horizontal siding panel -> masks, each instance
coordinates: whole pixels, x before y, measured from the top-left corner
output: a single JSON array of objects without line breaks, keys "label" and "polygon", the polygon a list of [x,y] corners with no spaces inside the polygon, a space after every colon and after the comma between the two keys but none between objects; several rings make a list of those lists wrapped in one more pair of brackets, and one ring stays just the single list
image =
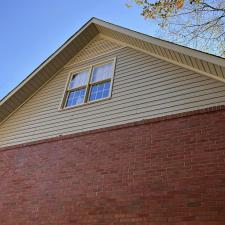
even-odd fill
[{"label": "horizontal siding panel", "polygon": [[[173,89],[176,85],[180,86],[185,85],[192,84],[197,82],[199,85],[204,83],[209,84],[216,81],[213,80],[209,82],[207,78],[203,76],[197,77],[188,71],[184,73],[180,73],[180,77],[176,73],[172,75],[168,76],[166,75],[154,78],[153,80],[151,76],[146,76],[140,79],[138,77],[132,82],[135,82],[135,88],[143,90],[147,89],[152,90],[159,87],[162,91],[165,88],[171,88]],[[52,109],[52,114],[53,112],[57,113],[56,109],[57,105],[60,105],[63,94],[61,89],[60,93],[58,90],[53,90],[54,92],[48,92],[44,95],[46,96],[48,93],[49,97],[47,102],[42,101],[40,105],[40,98],[43,100],[44,96],[41,95],[34,99],[33,100],[31,105],[25,109],[22,109],[20,114],[23,118],[23,116],[30,116],[30,110],[34,113],[31,115],[35,115],[34,112],[41,110],[42,112],[46,110]],[[128,82],[120,83],[115,79],[113,87],[113,100],[118,94],[122,101],[122,97],[133,92],[134,92],[134,87],[130,84],[131,80]],[[114,102],[118,103],[117,102],[116,97]],[[94,104],[90,106],[95,107]],[[54,98],[50,97],[54,95]],[[56,107],[51,107],[55,105]],[[34,109],[37,108],[37,110]]]},{"label": "horizontal siding panel", "polygon": [[[135,71],[135,69],[128,73],[124,72],[123,75],[118,78],[118,76],[114,79],[122,79],[126,80],[134,78],[132,77],[138,78],[138,77],[143,75],[146,76],[145,69],[147,73],[148,71],[149,76],[147,77],[160,76],[158,75],[162,76],[164,74],[168,74],[168,76],[174,73],[184,73],[188,71],[186,70],[170,64],[165,64],[164,66],[160,67],[156,66],[156,68],[155,69],[153,65],[151,70],[150,72],[148,67],[146,70],[146,67],[142,66],[143,69],[139,71]],[[70,73],[67,71],[68,72],[63,71],[61,75],[61,78],[53,81],[55,83],[51,83],[51,86],[40,92],[40,95],[50,91],[53,89],[56,89],[55,85],[58,85],[57,88],[62,89],[63,86],[61,85],[63,82],[64,86],[66,85],[65,81],[67,81]],[[116,72],[118,75],[118,71],[116,66]],[[191,72],[192,74],[194,73],[192,72]]]},{"label": "horizontal siding panel", "polygon": [[[180,67],[163,61],[133,49],[127,47],[111,53],[96,57],[96,59],[89,59],[84,62],[75,64],[70,67],[67,66],[61,71],[23,106],[0,127],[0,146],[15,144],[52,137],[59,135],[77,132],[126,123],[148,118],[153,118],[161,115],[165,115],[207,107],[216,105],[225,104],[225,87],[223,83],[216,81],[205,76],[199,75]],[[112,99],[75,108],[68,110],[59,110],[59,108],[69,73],[76,68],[82,66],[89,66],[91,63],[100,61],[117,56],[117,60]]]},{"label": "horizontal siding panel", "polygon": [[70,60],[69,65],[72,64],[85,60],[89,59],[87,58],[92,58],[96,56],[121,48],[122,46],[114,42],[112,42],[104,38],[100,37],[100,35],[97,35],[94,39],[79,52],[74,58]]},{"label": "horizontal siding panel", "polygon": [[[207,94],[208,92],[208,88],[203,86],[199,92],[197,87],[192,89],[193,92],[190,94],[187,89],[185,93],[183,90],[175,89],[174,91],[170,90],[170,92],[166,90],[160,95],[156,95],[149,98],[144,97],[140,102],[140,96],[131,97],[133,101],[131,104],[130,102],[122,103],[118,106],[117,110],[113,110],[109,108],[103,108],[103,110],[99,112],[99,115],[96,115],[95,111],[88,111],[87,114],[74,114],[69,117],[58,117],[60,118],[54,117],[53,118],[46,117],[44,121],[44,118],[41,123],[37,121],[33,121],[27,122],[24,126],[20,126],[17,130],[11,132],[11,135],[22,132],[26,128],[27,133],[28,132],[38,128],[39,131],[43,130],[43,132],[48,129],[52,129],[55,125],[59,126],[70,125],[72,119],[79,122],[76,122],[76,126],[82,125],[85,122],[90,121],[90,122],[97,119],[104,120],[105,117],[109,119],[113,116],[118,114],[121,116],[124,114],[130,115],[129,111],[147,109],[148,111],[154,109],[154,106],[162,105],[168,102],[186,101],[186,99],[194,101],[198,101],[199,98],[204,99],[208,98]],[[220,97],[223,92],[223,87],[219,88],[217,86],[217,92],[212,95],[216,98]],[[13,130],[13,127],[6,128]],[[198,94],[201,93],[201,96]],[[166,97],[166,102],[165,100]]]},{"label": "horizontal siding panel", "polygon": [[[147,90],[143,91],[139,94],[132,93],[129,95],[125,95],[123,99],[120,95],[121,100],[118,102],[108,101],[107,104],[103,104],[101,108],[99,106],[99,113],[101,114],[105,113],[109,114],[112,110],[115,113],[120,110],[128,110],[128,108],[124,109],[124,107],[132,106],[132,105],[136,106],[145,101],[145,103],[152,102],[157,102],[162,99],[168,98],[169,101],[172,96],[174,100],[174,97],[178,96],[182,100],[182,96],[191,91],[191,95],[198,95],[203,93],[207,94],[209,88],[213,89],[213,84],[215,90],[216,88],[218,92],[223,90],[223,85],[220,87],[214,85],[214,82],[210,85],[205,85],[201,86],[197,85],[197,83],[190,88],[192,84],[180,86],[178,82],[177,86],[173,86],[172,88],[165,88],[161,91],[160,88]],[[54,115],[53,112],[47,112],[39,116],[41,117],[36,116],[36,121],[33,121],[32,117],[28,118],[26,122],[25,127],[38,125],[42,125],[39,121],[43,121],[43,124],[47,123],[53,119],[47,115],[52,114],[54,121],[60,123],[61,121],[66,122],[67,118],[70,122],[71,117],[78,119],[82,119],[83,116],[86,121],[86,118],[94,119],[91,117],[96,115],[95,110],[89,109],[88,111],[80,113],[82,110],[82,106],[73,112],[69,109],[71,115],[66,118],[58,113]],[[13,129],[13,126],[15,126],[21,121],[17,120],[15,124],[12,124],[12,127],[7,127],[7,129]],[[128,100],[132,97],[132,102]],[[184,87],[187,88],[184,91]],[[190,93],[188,97],[190,98]],[[117,110],[113,110],[114,108]],[[94,106],[94,104],[91,105]],[[66,111],[63,112],[66,113]],[[0,133],[1,135],[1,130]]]},{"label": "horizontal siding panel", "polygon": [[[70,64],[65,65],[64,68],[68,70],[72,69],[81,68],[87,65],[87,63],[91,64],[95,63],[99,61],[99,59],[102,60],[104,56],[104,60],[107,60],[112,58],[116,55],[114,54],[126,55],[128,58],[130,54],[134,53],[132,49],[125,48],[121,48],[121,49],[116,50],[112,52],[107,53],[103,55],[96,56],[95,58],[92,58],[79,62],[70,65]],[[142,54],[144,53],[139,52]]]},{"label": "horizontal siding panel", "polygon": [[[148,86],[143,87],[140,92],[136,93],[131,89],[129,93],[124,93],[122,92],[121,94],[117,93],[113,95],[113,100],[96,103],[98,104],[99,113],[100,112],[101,114],[101,109],[106,109],[106,111],[109,107],[111,111],[113,107],[119,107],[119,106],[123,107],[123,104],[130,100],[132,96],[132,100],[137,97],[141,98],[140,97],[140,95],[144,96],[145,99],[145,95],[149,95],[153,96],[158,95],[158,91],[160,91],[159,94],[164,92],[167,91],[168,93],[180,90],[184,90],[184,88],[188,88],[188,84],[186,85],[185,86],[185,82],[179,83],[179,81],[175,87],[174,83],[169,84],[162,87],[158,86],[149,88]],[[40,120],[44,120],[44,118],[48,118],[49,120],[49,114],[55,118],[57,119],[61,117],[62,117],[61,113],[62,112],[55,109],[50,108],[46,108],[46,110],[42,112],[34,114],[32,113],[35,108],[34,109],[30,111],[29,110],[27,114],[22,115],[22,117],[17,117],[17,120],[13,123],[11,125],[19,124],[24,119],[22,118],[27,117],[26,122],[26,126],[28,122],[34,123],[33,121],[33,117],[35,117],[35,120],[39,121]],[[206,89],[219,88],[213,83],[209,84],[208,81],[206,81],[201,83],[203,90]],[[83,109],[83,107],[79,107],[74,109],[66,110],[66,115],[70,116],[71,115],[77,113],[79,114]],[[84,106],[88,108],[87,112],[95,112],[95,105],[97,104],[92,104]],[[191,84],[194,89],[195,85],[198,89],[199,87],[199,83],[197,82],[192,82],[192,84]],[[120,101],[112,101],[118,96],[120,97]],[[189,90],[192,91],[197,91],[195,90]],[[84,113],[81,114],[84,115]],[[191,82],[190,80],[189,83]]]},{"label": "horizontal siding panel", "polygon": [[[146,79],[157,79],[162,78],[158,76],[159,74],[164,73],[163,76],[168,77],[164,79],[170,79],[170,74],[175,73],[187,74],[188,77],[188,74],[181,70],[177,71],[175,71],[174,67],[172,67],[168,65],[160,66],[161,70],[157,66],[152,68],[151,71],[151,75],[149,72],[149,68],[145,68],[140,71],[136,71],[135,69],[132,71],[128,73],[127,72],[125,73],[124,71],[124,77],[120,78],[114,78],[118,80],[120,79],[121,83],[120,84],[116,83],[115,86],[116,86],[120,85],[124,83],[127,84],[127,81],[131,82],[133,78],[134,79],[142,83],[141,79],[142,77]],[[62,89],[65,88],[66,84],[70,75],[66,74],[65,75],[64,79],[60,80],[57,84],[59,85],[63,83],[64,85],[65,83],[64,88],[62,85],[58,91],[62,92]],[[56,91],[56,87],[52,86],[50,87],[40,94],[40,96],[44,97],[52,91]],[[116,69],[116,74],[118,74],[117,70]]]},{"label": "horizontal siding panel", "polygon": [[[174,86],[174,81],[172,78],[165,75],[162,79],[159,79],[151,80],[151,85],[146,84],[145,82],[149,82],[149,79],[145,78],[145,80],[143,77],[143,82],[139,82],[137,81],[141,81],[137,79],[136,87],[134,88],[141,88],[141,90],[146,89],[151,89],[155,87],[160,86],[162,89],[161,84],[161,83],[166,85],[172,83],[170,84]],[[129,82],[124,82],[126,83],[121,83],[122,88],[117,84],[114,85],[113,88],[113,96],[115,97],[116,94],[120,94],[120,97],[127,95],[127,91],[133,92],[133,86],[129,85]],[[39,107],[43,106],[43,111],[44,109],[44,108],[48,107],[49,103],[53,102],[54,100],[55,104],[59,104],[59,98],[63,96],[62,93],[62,89],[61,92],[55,91],[57,92],[54,92],[55,99],[53,100],[49,97],[42,101],[42,105]],[[185,82],[183,81],[187,80],[187,82],[190,82],[189,79],[193,79],[194,82],[196,82],[194,78],[190,74],[187,78],[185,74],[181,74],[183,75],[176,81],[179,82],[180,80],[180,85],[185,84]],[[30,107],[30,109],[33,109],[36,105],[39,100],[40,99],[35,99]],[[201,76],[202,81],[206,80],[205,79],[204,77],[202,78]],[[117,81],[113,83],[115,83],[119,82],[118,80],[114,80]],[[50,94],[51,94],[51,92],[47,92]],[[24,111],[26,112],[28,108]],[[208,83],[208,80],[205,82]]]},{"label": "horizontal siding panel", "polygon": [[[135,72],[137,74],[144,73],[142,72],[149,71],[151,68],[151,74],[154,74],[154,72],[161,71],[161,70],[163,71],[165,67],[166,71],[165,72],[169,71],[166,69],[169,68],[173,68],[174,71],[175,67],[167,63],[158,62],[153,64],[152,65],[147,67],[143,67],[143,64],[139,67],[136,66],[135,69],[130,70],[132,71],[133,74]],[[121,71],[125,70],[124,74],[124,78],[128,77],[128,80],[131,72],[127,69],[124,67],[120,68],[116,67],[116,72],[123,72]],[[65,82],[65,79],[68,79],[70,73],[68,72],[64,72],[64,76],[62,76],[62,79],[56,81],[59,86],[61,82]],[[50,86],[48,90],[45,91],[47,91],[52,89],[56,89],[55,88],[53,85],[51,88]]]},{"label": "horizontal siding panel", "polygon": [[[49,93],[50,89],[51,90],[56,88],[54,86],[55,85],[60,85],[57,87],[60,92],[59,88],[63,88],[62,87],[61,83],[63,82],[64,86],[65,86],[66,79],[68,79],[69,73],[70,72],[64,73],[66,72],[62,72],[61,76],[62,76],[61,78],[54,81],[54,84],[53,86],[53,83],[50,87],[49,86],[47,90],[46,88],[46,92]],[[163,69],[165,70],[161,69],[160,71],[160,68],[156,68],[156,71],[152,70],[151,69],[151,74],[152,76],[157,75],[160,73],[167,73],[165,72],[169,73],[177,69],[178,70],[179,68],[180,73],[182,73],[187,70],[185,70],[181,68],[177,67],[170,66],[170,69]],[[123,77],[126,79],[129,79],[129,76],[132,76],[133,74],[133,73],[128,74],[128,76],[124,76],[126,75],[125,73]],[[139,73],[135,73],[134,75],[137,77],[137,76],[141,76],[140,75]],[[45,92],[41,91],[40,94]],[[57,83],[57,84],[55,83],[56,81]]]},{"label": "horizontal siding panel", "polygon": [[[116,56],[122,58],[122,60],[117,61],[122,64],[124,63],[125,64],[128,62],[131,62],[133,59],[138,60],[148,59],[149,60],[159,60],[151,57],[149,57],[141,52],[140,51],[136,58],[135,55],[136,55],[134,51],[134,50],[131,49],[126,47],[103,55],[101,56],[95,57],[97,58],[88,59],[85,61],[68,66],[65,66],[65,71],[69,71],[79,69],[91,64],[98,63],[100,59],[101,60],[109,60]],[[127,62],[124,62],[126,61],[127,59]]]},{"label": "horizontal siding panel", "polygon": [[[212,101],[207,103],[203,101],[191,103],[192,107],[187,106],[187,108],[186,109],[186,104],[184,105],[179,105],[180,109],[169,111],[168,109],[167,113],[163,112],[165,110],[157,110],[157,112],[153,113],[151,118],[153,118],[165,115],[172,114],[189,111],[205,108],[212,106],[215,106],[220,104],[220,99],[218,102],[217,99],[213,99]],[[85,126],[83,127],[79,127],[76,132],[80,132],[85,131],[96,129],[101,127],[102,128],[110,126],[122,124],[134,121],[138,121],[149,118],[149,116],[144,114],[139,114],[138,116],[136,115],[131,115],[128,117],[121,117],[117,122],[113,121],[108,124],[107,123],[98,127],[99,123],[97,126],[96,123],[93,127],[93,123],[90,128]],[[26,137],[19,139],[15,139],[8,141],[2,142],[1,140],[0,144],[1,146],[10,145],[32,141],[43,139],[46,139],[47,135],[49,137],[48,138],[57,136],[64,133],[61,132],[63,131],[55,131],[48,135],[44,134],[38,135],[33,135],[33,134],[28,137]],[[71,130],[69,130],[65,133],[63,134],[69,134],[74,133],[73,129],[72,128]]]},{"label": "horizontal siding panel", "polygon": [[[151,118],[155,118],[166,115],[190,111],[209,107],[219,105],[223,101],[223,97],[208,99],[205,101],[196,101],[189,104],[181,102],[179,102],[173,106],[177,106],[176,110],[170,108],[171,104],[170,103],[163,108],[162,107],[150,110],[152,114],[150,118],[149,115],[149,109],[145,112],[138,112],[132,111],[132,114],[126,115],[122,115],[117,118],[113,115],[113,120],[109,119],[101,120],[95,122],[97,123],[90,122],[89,124],[85,124],[77,127],[76,132],[80,132],[85,131],[101,128],[127,123],[135,121],[139,121],[144,119]],[[37,140],[44,139],[61,135],[69,134],[74,133],[74,126],[70,124],[66,128],[62,127],[58,127],[56,125],[54,130],[50,133],[45,129],[42,133],[38,130],[32,132],[26,133],[27,136],[22,135],[20,139],[17,137],[16,141],[11,139],[4,142],[0,141],[0,145],[3,146],[10,141],[10,145],[15,144],[31,141]]]},{"label": "horizontal siding panel", "polygon": [[[130,100],[131,97],[134,102],[134,98],[138,97],[140,99],[141,97],[144,98],[147,96],[148,98],[160,95],[164,93],[164,92],[168,93],[180,90],[181,91],[186,92],[185,88],[186,89],[190,91],[195,91],[208,89],[219,88],[218,85],[216,85],[214,81],[208,82],[207,80],[202,82],[200,87],[199,82],[194,82],[194,80],[193,79],[185,82],[178,82],[175,84],[174,82],[169,84],[165,85],[162,87],[158,85],[148,87],[147,85],[142,87],[140,91],[141,92],[134,92],[133,89],[130,89],[129,92],[125,92],[117,93],[113,94],[113,99],[109,101],[101,102],[97,103],[98,105],[99,103],[98,108],[99,110],[104,109],[116,107],[125,103]],[[17,117],[17,120],[10,124],[18,124],[22,121],[24,117],[27,117],[26,122],[30,122],[34,123],[33,121],[33,117],[35,117],[36,121],[43,120],[41,119],[48,118],[49,120],[49,114],[55,118],[60,119],[58,118],[62,117],[61,112],[62,111],[54,110],[50,109],[52,108],[47,108],[45,112],[37,114],[33,114],[32,113],[32,109],[31,107],[31,111],[21,117]],[[67,110],[66,114],[69,116],[73,114],[80,113],[83,109],[84,105],[83,107],[74,108],[74,109]],[[92,110],[94,113],[96,102],[95,104],[86,105],[85,107],[88,107],[87,113],[91,112]],[[120,97],[120,101],[115,101],[116,97]],[[84,115],[85,112],[81,114]],[[30,114],[31,115],[31,114],[33,115],[29,117]],[[223,87],[222,83],[221,86]],[[8,127],[10,126],[9,124]]]}]

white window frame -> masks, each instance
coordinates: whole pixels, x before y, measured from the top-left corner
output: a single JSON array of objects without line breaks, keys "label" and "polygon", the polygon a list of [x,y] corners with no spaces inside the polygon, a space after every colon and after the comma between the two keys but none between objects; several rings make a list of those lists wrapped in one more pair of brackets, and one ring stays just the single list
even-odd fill
[{"label": "white window frame", "polygon": [[[91,65],[87,67],[80,68],[76,70],[71,71],[69,75],[68,79],[63,95],[60,107],[60,110],[65,110],[82,106],[102,101],[109,99],[111,99],[112,95],[113,84],[114,80],[115,69],[116,61],[116,57],[112,58],[114,59],[111,59],[99,62]],[[89,101],[91,91],[91,87],[95,85],[107,82],[108,81],[110,81],[110,85],[109,96],[99,99],[91,101]],[[108,63],[112,63],[112,76],[109,78],[102,80],[94,82],[91,82],[92,77],[94,68],[99,66],[107,64]],[[84,99],[83,103],[71,106],[67,106],[66,108],[66,105],[68,98],[69,93],[76,90],[83,89],[86,88]],[[74,75],[84,71],[88,71],[88,80],[87,84],[79,87],[73,88],[71,89],[69,86],[72,79]]]}]

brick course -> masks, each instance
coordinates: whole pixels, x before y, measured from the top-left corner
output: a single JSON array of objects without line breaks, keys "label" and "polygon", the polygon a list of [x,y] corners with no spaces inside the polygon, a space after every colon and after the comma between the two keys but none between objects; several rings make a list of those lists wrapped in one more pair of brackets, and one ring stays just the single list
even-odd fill
[{"label": "brick course", "polygon": [[164,117],[77,134],[70,135],[9,147],[1,148],[0,157],[0,225],[7,225],[225,225],[225,106],[220,106],[207,109]]}]

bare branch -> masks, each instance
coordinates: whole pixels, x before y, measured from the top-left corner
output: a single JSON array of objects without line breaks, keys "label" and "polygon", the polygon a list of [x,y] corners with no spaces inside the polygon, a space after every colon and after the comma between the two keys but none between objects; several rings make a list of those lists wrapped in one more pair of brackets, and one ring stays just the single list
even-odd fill
[{"label": "bare branch", "polygon": [[223,54],[225,49],[225,6],[225,0],[154,0],[129,0],[138,4],[142,9],[141,15],[148,19],[154,19],[162,29],[160,30],[161,36],[166,36],[168,40],[174,41],[178,43],[184,44],[190,47],[195,47],[201,49],[205,49],[210,52],[216,54]]}]

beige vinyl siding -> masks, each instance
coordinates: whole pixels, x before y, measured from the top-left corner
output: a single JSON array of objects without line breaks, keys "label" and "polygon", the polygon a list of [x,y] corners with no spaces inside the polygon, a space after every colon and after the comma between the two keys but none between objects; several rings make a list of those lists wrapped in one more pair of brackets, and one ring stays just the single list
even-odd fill
[{"label": "beige vinyl siding", "polygon": [[96,56],[104,54],[108,52],[111,52],[115,50],[123,47],[124,45],[119,44],[115,42],[113,42],[104,38],[99,34],[88,44],[74,57],[70,61],[68,64],[69,65],[84,61],[85,60],[96,57]]},{"label": "beige vinyl siding", "polygon": [[[202,75],[196,74],[183,68],[155,58],[139,51],[133,49],[129,47],[126,47],[76,64],[68,65],[61,71],[35,95],[4,123],[0,126],[0,147],[10,145],[48,138],[60,135],[78,132],[127,123],[129,122],[187,111],[190,111],[216,105],[220,105],[225,103],[225,84]],[[69,74],[73,70],[106,60],[111,59],[117,57],[112,95],[111,99],[66,110],[59,110]]]}]

